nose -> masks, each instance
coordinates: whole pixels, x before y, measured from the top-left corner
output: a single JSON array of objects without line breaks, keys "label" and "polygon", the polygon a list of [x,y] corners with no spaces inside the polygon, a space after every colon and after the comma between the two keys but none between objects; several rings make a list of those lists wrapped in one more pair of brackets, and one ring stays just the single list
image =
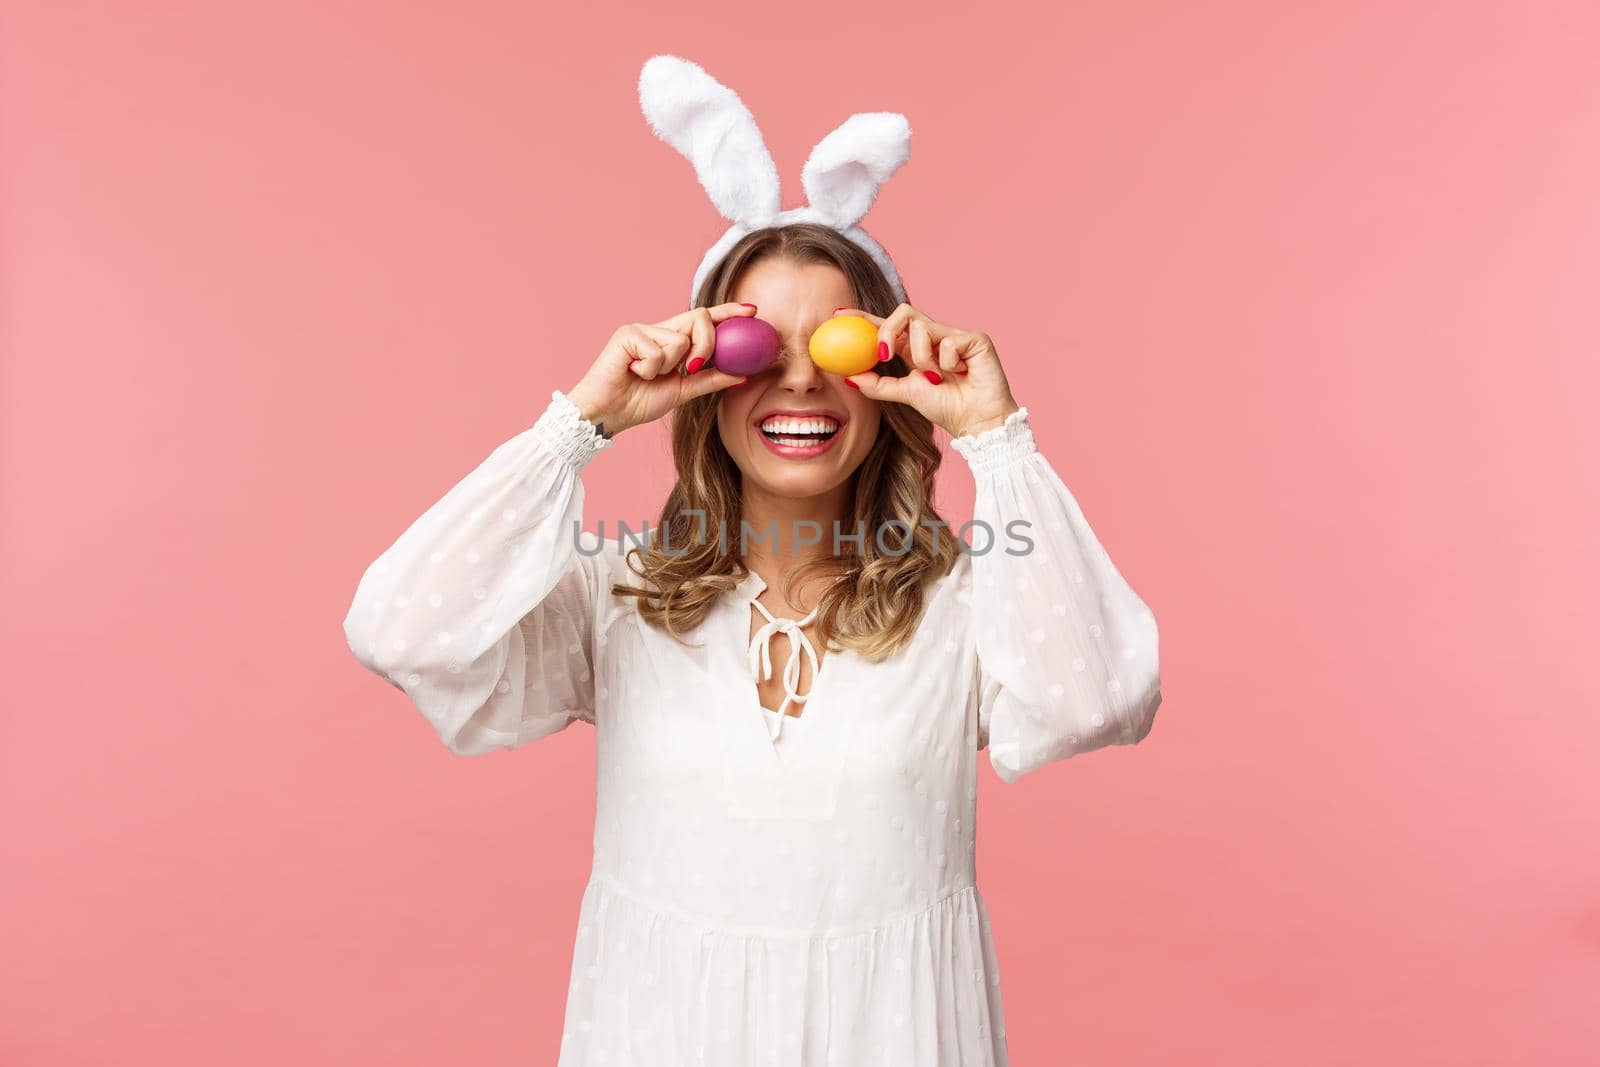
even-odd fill
[{"label": "nose", "polygon": [[779,385],[785,390],[796,394],[803,395],[823,389],[825,384],[823,373],[813,362],[806,351],[797,351],[790,345],[779,359]]}]

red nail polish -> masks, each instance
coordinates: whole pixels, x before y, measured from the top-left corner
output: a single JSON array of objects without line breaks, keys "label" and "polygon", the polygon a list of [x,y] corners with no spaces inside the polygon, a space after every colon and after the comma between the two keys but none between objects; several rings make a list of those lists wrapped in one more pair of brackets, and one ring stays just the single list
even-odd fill
[{"label": "red nail polish", "polygon": [[966,375],[970,372],[965,369],[961,369],[954,372],[959,375]]},{"label": "red nail polish", "polygon": [[756,304],[745,302],[741,302],[741,305],[747,307],[754,309],[756,308]]},{"label": "red nail polish", "polygon": [[837,308],[833,309],[835,314],[836,314],[840,311],[844,310],[844,308],[842,307],[835,307]]},{"label": "red nail polish", "polygon": [[880,340],[878,348],[878,361],[883,362],[890,359],[889,349],[886,341]]},{"label": "red nail polish", "polygon": [[850,379],[846,377],[845,381],[847,385],[858,390],[861,388],[857,383]]},{"label": "red nail polish", "polygon": [[689,361],[686,368],[687,372],[691,374],[695,373],[705,362],[704,357],[695,357]]},{"label": "red nail polish", "polygon": [[936,385],[942,382],[942,376],[933,371],[923,371],[924,375],[931,383]]}]

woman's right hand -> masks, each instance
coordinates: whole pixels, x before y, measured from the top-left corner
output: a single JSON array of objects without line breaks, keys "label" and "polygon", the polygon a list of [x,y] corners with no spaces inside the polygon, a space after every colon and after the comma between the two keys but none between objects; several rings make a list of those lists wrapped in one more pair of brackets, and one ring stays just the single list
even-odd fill
[{"label": "woman's right hand", "polygon": [[585,419],[598,425],[611,437],[631,427],[652,421],[692,398],[737,384],[746,379],[708,366],[715,348],[715,324],[729,318],[755,315],[754,304],[729,303],[707,308],[693,308],[657,323],[629,323],[617,329],[583,379],[566,394]]}]

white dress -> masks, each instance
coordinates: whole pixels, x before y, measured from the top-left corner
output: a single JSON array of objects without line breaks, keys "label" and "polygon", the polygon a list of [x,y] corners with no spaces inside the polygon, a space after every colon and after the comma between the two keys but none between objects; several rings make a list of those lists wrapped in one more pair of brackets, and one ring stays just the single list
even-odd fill
[{"label": "white dress", "polygon": [[976,477],[975,526],[963,535],[976,548],[929,589],[925,616],[910,646],[876,664],[846,649],[825,656],[796,719],[763,710],[752,674],[751,603],[766,585],[751,571],[691,636],[694,648],[645,623],[611,583],[636,583],[616,541],[576,535],[584,510],[580,470],[608,444],[560,392],[533,425],[503,443],[408,528],[363,574],[343,628],[356,658],[403,691],[452,752],[470,756],[529,743],[582,720],[595,728],[597,784],[592,873],[580,901],[559,1067],[813,1067],[874,1064],[983,1067],[1008,1063],[997,965],[986,907],[974,881],[975,817],[980,749],[1005,783],[1052,761],[1146,737],[1159,702],[1156,621],[1105,554],[1066,487],[1036,448],[1025,408],[991,431],[953,441]]}]

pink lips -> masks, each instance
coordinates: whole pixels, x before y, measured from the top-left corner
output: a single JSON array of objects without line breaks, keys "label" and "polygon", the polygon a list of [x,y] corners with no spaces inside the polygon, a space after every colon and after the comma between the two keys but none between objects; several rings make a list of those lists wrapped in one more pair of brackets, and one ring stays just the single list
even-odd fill
[{"label": "pink lips", "polygon": [[838,435],[815,444],[803,446],[792,446],[773,441],[763,433],[760,440],[768,449],[777,455],[790,459],[807,459],[822,455],[832,447]]}]

